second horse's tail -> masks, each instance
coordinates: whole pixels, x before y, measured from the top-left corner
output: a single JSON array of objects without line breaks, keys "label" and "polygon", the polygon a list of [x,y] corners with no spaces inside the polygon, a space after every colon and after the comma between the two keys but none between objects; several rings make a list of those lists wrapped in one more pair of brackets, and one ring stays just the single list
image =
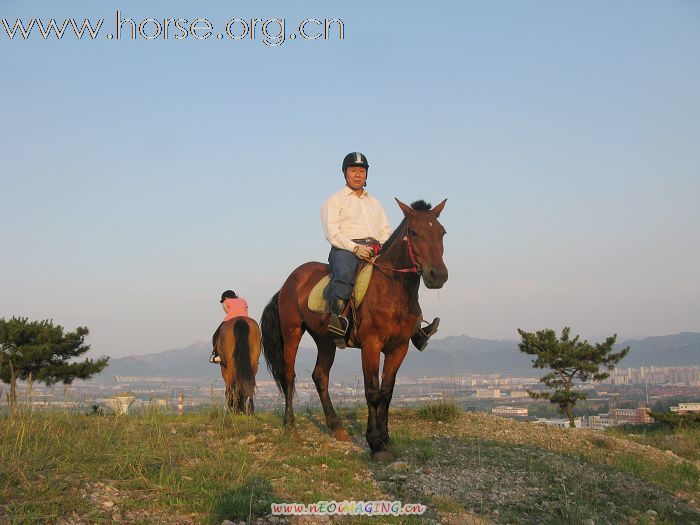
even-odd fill
[{"label": "second horse's tail", "polygon": [[235,345],[233,355],[234,364],[236,372],[236,389],[239,395],[239,399],[245,404],[249,398],[251,401],[254,395],[255,383],[255,377],[251,365],[251,348],[249,340],[250,330],[248,323],[245,319],[238,319],[233,326],[233,333],[235,340]]},{"label": "second horse's tail", "polygon": [[279,308],[278,302],[279,296],[279,292],[273,296],[264,309],[261,320],[262,344],[263,352],[268,368],[281,392],[286,395],[285,389],[284,346],[281,330]]}]

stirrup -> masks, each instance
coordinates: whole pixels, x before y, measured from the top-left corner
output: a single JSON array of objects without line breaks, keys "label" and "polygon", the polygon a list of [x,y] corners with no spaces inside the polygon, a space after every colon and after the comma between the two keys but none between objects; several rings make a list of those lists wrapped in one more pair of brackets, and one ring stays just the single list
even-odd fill
[{"label": "stirrup", "polygon": [[340,336],[344,338],[348,331],[349,325],[349,321],[345,318],[336,314],[330,314],[328,322],[328,330],[332,333],[336,335]]},{"label": "stirrup", "polygon": [[440,322],[440,318],[436,317],[433,322],[424,327],[419,327],[416,331],[411,338],[411,340],[417,349],[422,352],[427,346],[428,341],[437,331]]},{"label": "stirrup", "polygon": [[346,339],[350,323],[347,318],[335,314],[331,314],[328,323],[328,330],[333,334],[340,337],[335,338],[334,341],[335,345],[340,349],[344,349],[347,347],[347,343]]}]

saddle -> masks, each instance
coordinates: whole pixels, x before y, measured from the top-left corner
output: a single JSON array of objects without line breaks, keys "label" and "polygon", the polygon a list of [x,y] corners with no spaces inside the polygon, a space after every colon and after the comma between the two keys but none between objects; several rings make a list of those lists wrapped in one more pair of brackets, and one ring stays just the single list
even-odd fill
[{"label": "saddle", "polygon": [[[315,313],[324,314],[330,313],[330,304],[327,298],[327,288],[330,282],[330,274],[328,274],[320,279],[309,294],[308,303],[308,308]],[[353,290],[354,304],[359,307],[368,288],[372,273],[373,266],[367,263],[360,271],[356,279]]]}]

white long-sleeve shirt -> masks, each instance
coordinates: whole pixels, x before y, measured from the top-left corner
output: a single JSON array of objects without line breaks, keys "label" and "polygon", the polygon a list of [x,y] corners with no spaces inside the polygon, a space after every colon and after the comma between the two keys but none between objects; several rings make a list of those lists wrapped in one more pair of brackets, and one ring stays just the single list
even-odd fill
[{"label": "white long-sleeve shirt", "polygon": [[383,244],[391,235],[392,230],[385,213],[379,201],[364,190],[362,196],[358,197],[351,188],[344,186],[343,188],[330,196],[324,204],[321,210],[321,219],[326,239],[335,247],[351,251],[358,245],[351,240],[373,237]]}]

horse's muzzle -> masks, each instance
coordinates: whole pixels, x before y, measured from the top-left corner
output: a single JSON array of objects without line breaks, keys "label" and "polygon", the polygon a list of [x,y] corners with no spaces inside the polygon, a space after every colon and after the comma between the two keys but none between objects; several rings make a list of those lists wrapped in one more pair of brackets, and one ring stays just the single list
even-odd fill
[{"label": "horse's muzzle", "polygon": [[422,276],[425,286],[430,289],[439,289],[444,285],[448,278],[448,273],[446,268],[440,269],[431,268],[428,270],[423,270]]}]

